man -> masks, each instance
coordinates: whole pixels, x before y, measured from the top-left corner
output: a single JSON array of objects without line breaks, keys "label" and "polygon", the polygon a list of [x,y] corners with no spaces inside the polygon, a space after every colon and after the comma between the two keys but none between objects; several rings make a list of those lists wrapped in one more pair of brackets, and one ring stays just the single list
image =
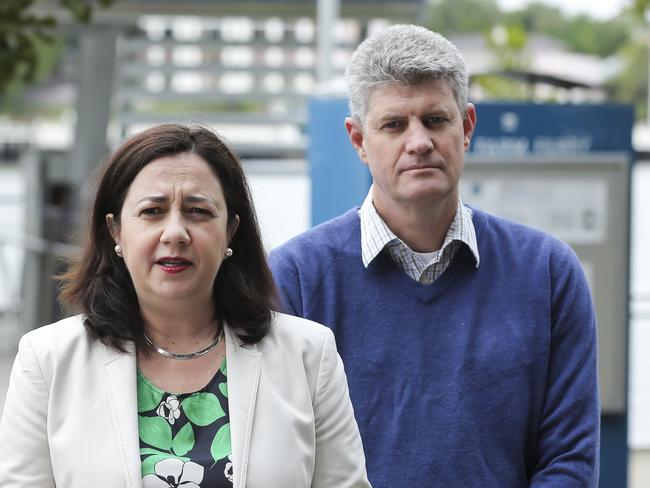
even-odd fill
[{"label": "man", "polygon": [[352,146],[370,170],[373,184],[363,205],[299,236],[271,253],[272,268],[287,311],[331,326],[346,367],[351,395],[363,439],[370,481],[378,488],[417,487],[597,487],[599,413],[596,365],[596,327],[590,294],[578,260],[568,246],[543,233],[462,205],[458,183],[477,118],[474,106],[467,102],[468,72],[461,55],[448,40],[421,27],[397,25],[383,31],[359,45],[346,72],[352,115],[344,120]]}]

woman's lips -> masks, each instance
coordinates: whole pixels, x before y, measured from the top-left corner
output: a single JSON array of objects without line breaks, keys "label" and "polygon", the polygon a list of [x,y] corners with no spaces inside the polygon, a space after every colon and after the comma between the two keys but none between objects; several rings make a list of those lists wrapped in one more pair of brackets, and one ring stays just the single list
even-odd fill
[{"label": "woman's lips", "polygon": [[176,258],[163,258],[156,261],[156,262],[165,273],[173,274],[182,272],[190,267],[193,263],[188,260]]}]

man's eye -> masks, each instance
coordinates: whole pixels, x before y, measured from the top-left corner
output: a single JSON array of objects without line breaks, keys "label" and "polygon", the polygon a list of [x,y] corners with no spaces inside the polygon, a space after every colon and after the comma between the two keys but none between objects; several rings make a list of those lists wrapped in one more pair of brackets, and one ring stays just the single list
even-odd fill
[{"label": "man's eye", "polygon": [[402,125],[401,121],[390,121],[383,124],[382,128],[385,129],[391,130],[392,129],[398,129]]},{"label": "man's eye", "polygon": [[427,117],[424,121],[425,124],[429,127],[443,124],[448,120],[444,117],[440,116],[430,116],[432,117]]},{"label": "man's eye", "polygon": [[142,209],[140,213],[146,215],[156,215],[162,213],[162,209],[159,207],[150,207],[148,208]]}]

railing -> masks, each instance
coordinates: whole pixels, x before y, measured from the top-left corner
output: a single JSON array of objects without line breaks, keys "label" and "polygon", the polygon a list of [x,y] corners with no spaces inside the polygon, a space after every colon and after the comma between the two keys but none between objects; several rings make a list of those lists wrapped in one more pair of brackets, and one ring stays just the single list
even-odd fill
[{"label": "railing", "polygon": [[[40,237],[32,236],[25,234],[12,234],[14,235],[0,233],[0,249],[4,246],[11,246],[19,248],[25,251],[43,254],[48,254],[55,257],[62,258],[71,257],[78,248],[73,245],[65,243],[50,241]],[[0,256],[0,273],[2,270],[2,261]]]},{"label": "railing", "polygon": [[48,321],[51,308],[44,305],[53,299],[55,292],[55,281],[47,279],[59,259],[70,257],[76,251],[76,247],[68,244],[50,241],[37,237],[24,234],[6,234],[0,234],[0,352],[9,352],[15,350],[20,335],[35,326]]}]

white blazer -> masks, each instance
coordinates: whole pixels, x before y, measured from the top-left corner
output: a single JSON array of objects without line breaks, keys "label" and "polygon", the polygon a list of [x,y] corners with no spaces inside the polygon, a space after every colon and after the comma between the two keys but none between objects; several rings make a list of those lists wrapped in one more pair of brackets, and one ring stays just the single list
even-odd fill
[{"label": "white blazer", "polygon": [[[0,486],[4,488],[103,488],[141,488],[136,382],[136,357],[131,346],[127,354],[121,354],[90,338],[83,326],[80,315],[29,332],[22,338],[11,376],[0,426]],[[330,330],[316,323],[282,314],[275,314],[269,333],[260,343],[251,346],[243,345],[227,326],[225,335],[228,366],[228,382],[234,488],[298,488],[303,487],[368,488],[363,451],[349,396],[345,374]]]}]

